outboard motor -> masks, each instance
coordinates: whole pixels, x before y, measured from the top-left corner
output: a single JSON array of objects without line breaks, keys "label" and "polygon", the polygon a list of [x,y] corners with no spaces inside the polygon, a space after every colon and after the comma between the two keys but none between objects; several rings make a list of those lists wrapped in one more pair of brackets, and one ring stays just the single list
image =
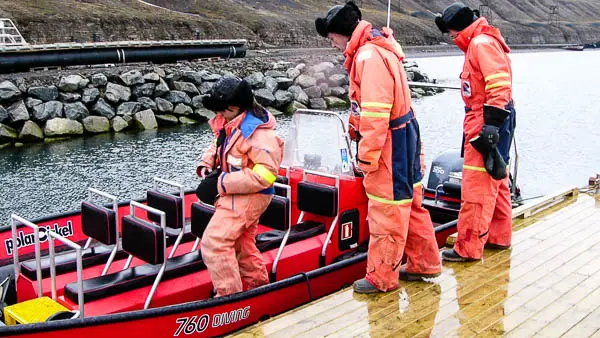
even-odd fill
[{"label": "outboard motor", "polygon": [[463,163],[463,158],[461,158],[459,150],[446,150],[432,161],[428,181],[426,188],[428,192],[433,193],[437,196],[441,195],[461,199],[461,187]]}]

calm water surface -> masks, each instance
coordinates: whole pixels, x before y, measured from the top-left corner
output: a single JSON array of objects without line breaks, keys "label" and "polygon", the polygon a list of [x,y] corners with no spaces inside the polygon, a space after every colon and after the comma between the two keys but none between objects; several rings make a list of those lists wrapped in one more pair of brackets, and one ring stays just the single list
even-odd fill
[{"label": "calm water surface", "polygon": [[[126,199],[144,197],[144,190],[152,188],[152,178],[156,176],[182,183],[188,188],[194,188],[199,183],[195,173],[195,160],[212,140],[207,125],[182,127],[145,132],[95,136],[51,144],[0,150],[0,224],[6,224],[11,212],[33,219],[54,213],[75,210],[86,196],[88,187],[95,187]],[[569,186],[583,186],[590,175],[600,172],[600,91],[597,86],[600,79],[600,52],[574,52],[525,53],[513,55],[514,95],[517,106],[517,138],[520,157],[519,182],[525,197],[550,193]],[[428,164],[439,153],[448,148],[460,148],[463,114],[462,101],[458,92],[449,90],[442,94],[418,100],[414,104],[421,125]],[[440,82],[457,85],[463,57],[418,58],[420,68]],[[278,120],[280,133],[285,136],[289,117]]]}]

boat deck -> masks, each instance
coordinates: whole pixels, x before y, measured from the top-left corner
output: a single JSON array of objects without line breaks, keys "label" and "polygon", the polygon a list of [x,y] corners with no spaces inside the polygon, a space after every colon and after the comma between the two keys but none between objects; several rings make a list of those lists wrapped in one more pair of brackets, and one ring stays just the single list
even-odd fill
[{"label": "boat deck", "polygon": [[581,194],[526,219],[514,219],[513,249],[505,251],[485,250],[483,261],[470,263],[444,263],[443,274],[431,283],[417,282],[401,282],[401,288],[397,291],[376,296],[354,295],[351,287],[236,333],[236,337],[403,337],[450,336],[472,337],[476,336],[545,337],[600,337],[600,207],[593,197]]}]

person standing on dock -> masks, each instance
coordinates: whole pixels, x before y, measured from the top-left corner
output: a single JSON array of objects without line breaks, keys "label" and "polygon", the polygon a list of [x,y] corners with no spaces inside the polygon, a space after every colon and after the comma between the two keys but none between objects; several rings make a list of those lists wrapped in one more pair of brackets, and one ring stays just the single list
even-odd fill
[{"label": "person standing on dock", "polygon": [[485,18],[478,18],[474,11],[460,2],[456,2],[446,8],[441,16],[437,16],[435,20],[437,26],[444,33],[448,33],[458,47],[465,52],[465,62],[460,76],[462,97],[465,103],[465,108],[463,153],[464,159],[462,182],[462,203],[457,223],[458,237],[453,249],[442,252],[442,259],[448,261],[470,261],[482,259],[484,247],[491,249],[510,249],[512,232],[512,207],[507,164],[515,126],[515,112],[512,97],[512,75],[511,62],[508,56],[510,50],[498,29],[489,25]]},{"label": "person standing on dock", "polygon": [[[389,28],[374,29],[370,23],[362,20],[360,9],[351,1],[345,4],[332,7],[324,18],[318,18],[315,22],[317,32],[331,41],[333,47],[344,53],[346,58],[345,66],[350,76],[350,97],[352,104],[351,124],[356,128],[355,139],[358,143],[357,165],[364,174],[364,184],[368,199],[368,216],[370,235],[366,277],[353,283],[354,291],[358,293],[375,293],[395,290],[399,285],[399,278],[411,280],[440,276],[441,264],[433,227],[428,211],[421,206],[423,194],[421,159],[421,147],[419,127],[411,107],[411,97],[403,64],[404,55],[400,46],[395,40]],[[403,251],[408,255],[407,267],[400,267]]]}]

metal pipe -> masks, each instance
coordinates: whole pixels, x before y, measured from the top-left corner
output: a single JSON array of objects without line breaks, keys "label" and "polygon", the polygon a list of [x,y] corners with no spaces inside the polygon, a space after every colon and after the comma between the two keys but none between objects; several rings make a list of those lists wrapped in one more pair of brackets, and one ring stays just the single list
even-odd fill
[{"label": "metal pipe", "polygon": [[276,279],[276,274],[278,263],[283,252],[284,248],[287,243],[291,230],[291,224],[288,223],[291,221],[291,186],[282,184],[275,183],[274,185],[278,187],[286,189],[286,196],[288,204],[288,222],[287,226],[288,228],[281,243],[272,267],[272,274]]},{"label": "metal pipe", "polygon": [[460,90],[462,89],[458,86],[446,85],[441,84],[437,84],[422,82],[414,82],[410,81],[412,82],[408,82],[409,87],[419,87],[434,88],[451,89],[456,90]]},{"label": "metal pipe", "polygon": [[391,0],[388,0],[387,17],[387,28],[391,27],[390,26],[391,16]]},{"label": "metal pipe", "polygon": [[40,67],[50,67],[115,63],[136,62],[171,63],[183,60],[189,60],[214,57],[233,58],[240,58],[245,56],[247,48],[245,42],[238,44],[208,45],[187,46],[189,45],[169,46],[129,47],[118,48],[114,47],[94,48],[76,48],[64,50],[29,51],[17,51],[0,53],[0,73],[11,73],[27,71],[31,68]]},{"label": "metal pipe", "polygon": [[11,224],[13,247],[13,260],[15,272],[15,290],[17,287],[17,282],[19,277],[20,271],[20,267],[18,255],[18,245],[16,233],[16,222],[19,222],[23,225],[32,229],[33,229],[34,233],[35,258],[36,262],[36,273],[38,288],[38,297],[42,297],[43,293],[42,286],[42,280],[40,251],[39,226],[19,216],[12,214],[11,217]]},{"label": "metal pipe", "polygon": [[58,240],[67,246],[75,250],[76,252],[77,281],[78,289],[78,303],[80,315],[80,318],[84,318],[84,305],[83,282],[83,277],[82,272],[83,268],[82,263],[82,250],[81,246],[58,234],[52,231],[47,231],[48,239],[49,243],[50,265],[52,295],[53,300],[57,299],[56,283],[55,248],[54,239]]},{"label": "metal pipe", "polygon": [[158,183],[166,184],[167,185],[178,188],[179,190],[180,197],[182,201],[181,220],[182,218],[182,228],[173,246],[168,258],[172,258],[174,256],[177,249],[183,237],[185,230],[185,190],[183,185],[178,183],[166,180],[158,177],[154,177],[154,190],[158,191]]}]

